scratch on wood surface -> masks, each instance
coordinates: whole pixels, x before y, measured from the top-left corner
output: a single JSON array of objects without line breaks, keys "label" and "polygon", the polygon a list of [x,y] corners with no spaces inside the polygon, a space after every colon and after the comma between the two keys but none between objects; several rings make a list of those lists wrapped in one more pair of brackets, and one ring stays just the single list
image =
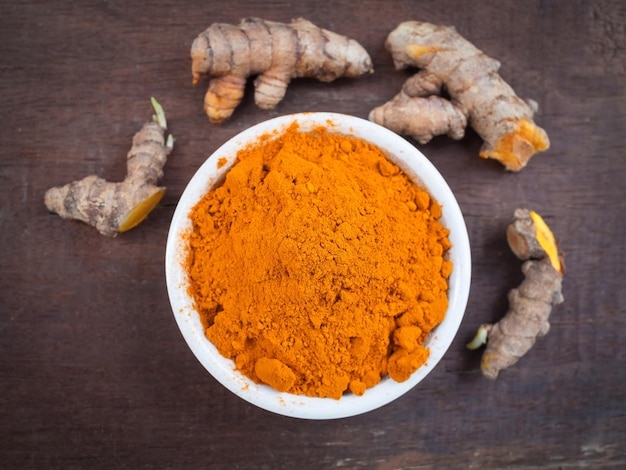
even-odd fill
[{"label": "scratch on wood surface", "polygon": [[626,16],[626,10],[619,8],[608,8],[607,4],[602,2],[595,2],[591,12],[592,16],[590,44],[591,51],[601,57],[605,62],[606,66],[615,67],[623,74],[626,70],[626,61],[623,56],[626,49],[626,36],[625,32]]}]

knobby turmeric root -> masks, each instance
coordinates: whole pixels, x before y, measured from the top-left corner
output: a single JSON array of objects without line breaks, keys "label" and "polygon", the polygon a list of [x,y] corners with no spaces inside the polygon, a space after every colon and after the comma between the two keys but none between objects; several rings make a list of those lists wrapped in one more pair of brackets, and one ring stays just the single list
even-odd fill
[{"label": "knobby turmeric root", "polygon": [[[402,89],[392,100],[372,110],[368,119],[401,134],[411,136],[424,145],[434,136],[445,134],[454,139],[462,139],[468,122],[484,141],[479,156],[498,160],[509,170],[518,171],[524,167],[535,153],[549,149],[549,140],[546,132],[534,123],[533,117],[537,109],[537,103],[531,100],[523,101],[497,72],[501,64],[486,55],[457,33],[454,28],[413,21],[400,24],[388,37],[385,46],[391,52],[396,69],[419,67],[420,71],[406,81]],[[450,99],[439,96],[444,88]]]},{"label": "knobby turmeric root", "polygon": [[141,223],[163,197],[166,188],[157,186],[157,182],[163,175],[163,169],[167,156],[172,151],[174,139],[170,134],[165,140],[167,125],[163,109],[153,97],[152,103],[156,113],[152,122],[145,123],[140,131],[135,134],[131,150],[127,153],[127,177],[121,182],[109,182],[95,175],[91,175],[61,187],[53,187],[46,192],[44,202],[48,209],[66,219],[75,219],[93,226],[103,235],[112,236],[130,229]]},{"label": "knobby turmeric root", "polygon": [[509,311],[498,323],[491,325],[482,325],[473,340],[467,345],[468,349],[477,349],[486,342],[487,346],[482,356],[481,369],[484,376],[491,379],[496,379],[500,371],[513,365],[532,348],[537,338],[546,334],[550,329],[549,318],[553,306],[564,302],[561,290],[564,267],[552,232],[538,214],[524,209],[517,209],[514,214],[514,219],[507,229],[507,242],[517,257],[525,261],[522,267],[525,278],[519,287],[509,291]]},{"label": "knobby turmeric root", "polygon": [[197,83],[204,74],[210,77],[209,87],[204,99],[204,109],[211,123],[220,123],[229,118],[242,99],[247,77],[257,75],[255,82],[255,102],[261,109],[272,109],[282,100],[291,79],[302,77],[315,78],[324,82],[330,82],[340,77],[356,77],[373,72],[371,59],[363,47],[355,41],[344,36],[320,28],[305,19],[298,19],[288,24],[278,23],[255,18],[246,18],[237,26],[215,23],[199,35],[193,42],[191,49],[193,84]]}]

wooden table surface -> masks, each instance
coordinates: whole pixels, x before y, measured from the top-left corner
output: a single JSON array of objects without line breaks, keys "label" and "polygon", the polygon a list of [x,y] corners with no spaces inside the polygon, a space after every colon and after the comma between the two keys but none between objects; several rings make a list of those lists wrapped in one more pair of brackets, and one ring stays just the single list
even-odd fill
[{"label": "wooden table surface", "polygon": [[[626,468],[626,273],[626,196],[626,10],[622,1],[465,1],[461,0],[329,2],[248,1],[5,1],[0,2],[0,250],[0,460],[2,468],[516,468]],[[421,20],[451,25],[502,64],[501,73],[522,98],[531,97],[539,103],[538,123],[548,131],[553,146],[518,173],[505,172],[499,163],[478,158],[480,139],[471,130],[461,142],[441,137],[420,148],[444,175],[458,198],[470,233],[473,260],[472,287],[465,317],[455,341],[433,374],[395,402],[369,413],[339,420],[309,421],[278,416],[249,404],[225,389],[205,371],[186,346],[172,315],[165,287],[164,252],[169,223],[185,185],[203,161],[224,142],[242,130],[271,117],[302,111],[334,111],[366,118],[370,110],[392,97],[410,73],[394,70],[383,40],[396,25],[405,20]],[[283,22],[299,16],[358,40],[370,53],[377,71],[370,77],[327,84],[307,79],[294,80],[277,109],[263,112],[254,105],[251,87],[231,120],[220,126],[210,124],[201,110],[206,83],[191,86],[189,47],[196,35],[214,22],[236,23],[249,15]],[[505,228],[517,206],[539,211],[554,230],[566,258],[565,303],[553,309],[551,330],[521,361],[492,382],[480,376],[480,353],[464,349],[479,324],[498,320],[507,310],[506,292],[522,280],[521,265],[506,246]],[[151,113],[149,98],[155,95],[165,108],[177,145],[165,168],[166,197],[141,226],[115,238],[106,238],[82,223],[64,221],[45,210],[42,197],[46,189],[95,173],[110,180],[122,180],[131,137]]]}]

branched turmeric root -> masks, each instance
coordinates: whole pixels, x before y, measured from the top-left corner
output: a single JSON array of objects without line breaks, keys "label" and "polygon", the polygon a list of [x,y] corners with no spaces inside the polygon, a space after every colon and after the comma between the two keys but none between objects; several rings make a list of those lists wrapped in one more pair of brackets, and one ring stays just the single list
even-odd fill
[{"label": "branched turmeric root", "polygon": [[330,82],[340,77],[356,77],[373,72],[371,59],[363,47],[354,40],[320,28],[305,19],[298,19],[288,24],[278,23],[255,18],[246,18],[237,26],[215,23],[199,35],[193,42],[191,49],[193,84],[197,83],[204,74],[211,78],[204,102],[205,111],[211,123],[220,123],[229,118],[243,97],[247,77],[257,75],[255,83],[255,102],[261,109],[272,109],[282,100],[291,79],[301,77],[315,78],[324,82]]},{"label": "branched turmeric root", "polygon": [[[397,70],[416,66],[422,70],[406,81],[401,91],[390,101],[370,112],[369,119],[398,133],[411,136],[424,145],[434,136],[445,134],[454,139],[462,139],[467,123],[480,135],[484,143],[480,151],[480,157],[498,159],[508,170],[519,171],[535,153],[548,149],[550,140],[545,132],[532,121],[538,105],[532,100],[522,101],[497,72],[501,64],[486,55],[457,33],[454,28],[413,21],[400,24],[388,37],[385,46],[391,53]],[[451,99],[443,98],[440,93],[444,87]]]},{"label": "branched turmeric root", "polygon": [[515,364],[534,345],[536,338],[545,335],[550,327],[548,320],[553,306],[563,302],[561,287],[564,267],[552,232],[538,214],[524,209],[516,209],[512,223],[507,227],[507,239],[510,247],[517,257],[526,261],[521,268],[526,277],[519,287],[509,292],[509,311],[498,323],[491,325],[481,325],[475,338],[466,346],[470,349],[476,349],[486,342],[487,345],[482,357],[481,367],[484,377],[495,379],[500,371]]},{"label": "branched turmeric root", "polygon": [[167,156],[172,151],[174,139],[170,134],[166,140],[164,135],[167,128],[167,123],[162,108],[153,97],[152,103],[156,113],[152,122],[145,123],[140,131],[135,134],[132,147],[127,156],[127,177],[121,182],[109,182],[95,175],[91,175],[61,187],[53,187],[46,192],[44,202],[48,209],[66,219],[79,220],[93,226],[104,235],[113,236],[120,232],[124,232],[138,225],[158,203],[165,193],[165,188],[157,186],[157,182],[163,175],[163,169]]}]

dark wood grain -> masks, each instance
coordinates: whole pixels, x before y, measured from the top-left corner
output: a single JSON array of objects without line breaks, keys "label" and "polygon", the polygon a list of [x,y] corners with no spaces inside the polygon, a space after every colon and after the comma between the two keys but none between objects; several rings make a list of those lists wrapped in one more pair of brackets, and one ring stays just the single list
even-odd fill
[{"label": "dark wood grain", "polygon": [[[626,203],[626,11],[622,1],[407,1],[262,2],[243,0],[207,2],[159,0],[155,1],[0,1],[0,324],[0,465],[4,468],[227,468],[626,468],[626,288]],[[522,97],[532,97],[541,105],[538,120],[551,136],[552,148],[518,174],[506,173],[498,163],[477,158],[480,139],[471,132],[460,142],[441,137],[421,147],[452,186],[466,217],[472,245],[473,283],[465,318],[457,338],[440,365],[423,383],[397,401],[371,413],[342,420],[313,422],[279,417],[248,404],[228,392],[203,370],[183,341],[170,310],[165,288],[164,250],[169,221],[187,181],[210,153],[238,132],[269,117],[301,111],[335,111],[363,117],[396,93],[408,73],[395,71],[383,44],[386,36],[399,22],[410,19],[449,24],[502,64],[501,73]],[[275,111],[258,110],[249,92],[231,120],[220,126],[210,125],[201,111],[205,85],[191,86],[189,48],[194,36],[213,22],[235,22],[248,15],[284,22],[299,16],[357,39],[371,53],[377,73],[368,78],[327,83],[296,79]],[[493,383],[479,375],[479,352],[467,352],[464,346],[480,323],[497,320],[507,309],[506,292],[521,281],[520,264],[507,249],[504,228],[519,205],[541,212],[557,234],[566,257],[565,302],[551,315],[552,330],[519,363]],[[42,200],[45,189],[94,173],[112,180],[122,179],[130,138],[150,113],[149,96],[156,96],[166,109],[177,147],[166,167],[167,196],[142,226],[122,236],[109,240],[83,224],[61,221],[45,209]]]}]

